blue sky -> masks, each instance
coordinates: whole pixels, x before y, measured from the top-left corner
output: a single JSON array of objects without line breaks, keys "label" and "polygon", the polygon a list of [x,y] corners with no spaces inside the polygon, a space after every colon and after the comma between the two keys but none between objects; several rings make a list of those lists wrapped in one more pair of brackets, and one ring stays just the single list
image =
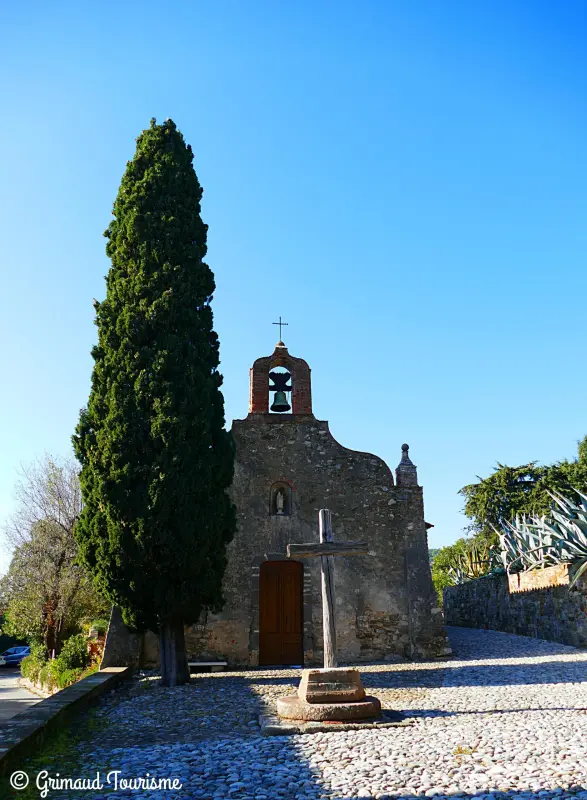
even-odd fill
[{"label": "blue sky", "polygon": [[247,415],[248,368],[256,357],[273,352],[278,315],[290,323],[284,338],[292,354],[306,358],[313,370],[314,410],[344,446],[377,453],[395,468],[406,440],[423,484],[431,547],[454,542],[465,524],[457,489],[501,463],[548,462],[575,455],[576,441],[587,433],[585,347],[587,165],[586,161],[587,5],[583,2],[418,0],[371,2],[67,2],[30,1],[0,8],[0,68],[3,76],[0,173],[1,267],[0,519],[10,514],[17,467],[45,453],[67,454],[79,411],[88,397],[95,331],[92,298],[103,298],[107,265],[102,234],[135,138],[151,119],[172,117],[194,148],[196,170],[204,188],[203,217],[209,225],[209,263],[216,275],[215,324],[220,336],[227,420]]}]

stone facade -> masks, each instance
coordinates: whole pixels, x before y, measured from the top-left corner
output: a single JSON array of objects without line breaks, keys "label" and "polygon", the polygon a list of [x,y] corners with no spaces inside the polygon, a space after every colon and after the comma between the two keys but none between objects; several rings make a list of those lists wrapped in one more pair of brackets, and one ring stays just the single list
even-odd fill
[{"label": "stone facade", "polygon": [[[237,509],[237,532],[228,549],[228,565],[224,579],[225,606],[221,613],[207,615],[195,625],[186,627],[186,649],[192,660],[226,660],[230,665],[253,666],[259,664],[263,622],[260,610],[260,579],[265,561],[286,562],[288,543],[318,542],[318,509],[330,508],[335,541],[368,541],[369,556],[335,557],[335,579],[338,646],[340,663],[392,659],[399,657],[422,658],[442,656],[450,653],[431,579],[422,491],[417,481],[417,473],[404,444],[395,482],[390,468],[377,456],[346,449],[333,438],[327,422],[313,416],[310,371],[306,361],[292,357],[280,341],[273,355],[256,360],[251,370],[249,414],[245,419],[233,421],[232,432],[236,447],[235,478],[230,492]],[[308,666],[322,663],[322,620],[320,558],[301,559],[300,602],[299,658]],[[291,413],[270,413],[270,371],[278,368],[287,369],[291,383]],[[157,660],[156,640],[151,639],[149,647],[142,646],[143,664]]]},{"label": "stone facade", "polygon": [[587,647],[587,581],[583,575],[571,590],[569,586],[574,569],[565,564],[513,575],[493,575],[469,581],[461,585],[444,588],[444,610],[447,624],[465,627],[491,629],[549,640],[577,647]]},{"label": "stone facade", "polygon": [[[340,661],[361,662],[400,656],[416,658],[442,655],[448,653],[441,612],[436,605],[430,574],[422,491],[405,445],[396,485],[389,467],[377,456],[345,449],[333,438],[327,422],[317,420],[312,413],[310,371],[305,361],[291,357],[281,342],[272,356],[257,360],[252,368],[249,416],[233,422],[232,431],[236,447],[236,469],[231,495],[237,508],[238,531],[229,548],[229,561],[224,581],[225,607],[221,614],[211,615],[186,633],[188,651],[200,658],[217,658],[241,665],[257,665],[259,658],[259,569],[265,560],[286,560],[287,543],[318,542],[318,511],[325,506],[331,510],[335,540],[367,540],[370,555],[335,559],[338,647]],[[319,559],[307,558],[303,562],[303,650],[306,665],[322,662],[322,615]],[[269,414],[269,371],[280,365],[292,374],[292,414]],[[277,515],[272,497],[275,490],[284,489],[286,513]]]}]

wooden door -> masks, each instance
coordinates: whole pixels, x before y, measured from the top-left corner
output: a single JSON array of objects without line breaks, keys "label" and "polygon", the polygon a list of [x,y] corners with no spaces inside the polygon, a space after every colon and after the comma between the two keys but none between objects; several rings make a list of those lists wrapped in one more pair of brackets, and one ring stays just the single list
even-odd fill
[{"label": "wooden door", "polygon": [[303,645],[302,632],[303,618],[302,607],[303,567],[300,562],[290,561],[269,561],[261,563],[259,592],[260,604],[260,625],[259,634],[260,642],[259,665],[301,665],[303,661]]}]

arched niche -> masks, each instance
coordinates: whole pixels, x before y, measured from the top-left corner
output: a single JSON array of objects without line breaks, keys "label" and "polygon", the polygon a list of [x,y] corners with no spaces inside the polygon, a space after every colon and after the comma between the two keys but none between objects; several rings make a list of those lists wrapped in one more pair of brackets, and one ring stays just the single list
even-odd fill
[{"label": "arched niche", "polygon": [[290,516],[292,512],[292,492],[291,487],[286,481],[279,481],[271,485],[269,509],[270,516]]}]

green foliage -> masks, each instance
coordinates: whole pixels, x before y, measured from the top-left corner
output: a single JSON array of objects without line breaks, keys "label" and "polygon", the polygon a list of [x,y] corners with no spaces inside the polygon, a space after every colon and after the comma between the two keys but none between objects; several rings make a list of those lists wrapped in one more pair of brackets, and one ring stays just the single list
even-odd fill
[{"label": "green foliage", "polygon": [[42,685],[47,685],[49,673],[49,662],[47,661],[41,665],[37,674],[37,681]]},{"label": "green foliage", "polygon": [[431,566],[432,566],[434,559],[439,552],[440,552],[440,548],[429,548],[428,552],[429,556],[429,562]]},{"label": "green foliage", "polygon": [[47,659],[47,652],[44,643],[37,641],[33,641],[30,645],[30,654],[39,660],[46,661]]},{"label": "green foliage", "polygon": [[463,487],[459,492],[465,499],[465,513],[472,521],[472,530],[477,532],[493,527],[502,529],[504,522],[512,522],[516,517],[524,515],[538,517],[548,513],[552,502],[550,492],[557,492],[561,494],[571,494],[574,487],[583,490],[587,489],[587,436],[578,445],[578,458],[573,461],[564,460],[549,466],[538,466],[535,461],[518,467],[505,466],[500,464],[491,476],[476,483]]},{"label": "green foliage", "polygon": [[77,669],[65,669],[59,673],[57,679],[57,685],[59,689],[63,689],[79,680],[81,675],[81,670]]},{"label": "green foliage", "polygon": [[82,671],[80,679],[82,679],[98,672],[99,670],[99,663],[92,663]]},{"label": "green foliage", "polygon": [[81,670],[88,666],[90,662],[90,658],[88,653],[87,640],[83,635],[76,635],[69,638],[64,644],[60,654],[57,660],[61,670]]},{"label": "green foliage", "polygon": [[487,575],[497,567],[496,561],[497,553],[495,546],[485,539],[478,537],[474,537],[467,542],[464,551],[455,555],[449,566],[449,572],[455,583],[459,583]]},{"label": "green foliage", "polygon": [[0,596],[6,610],[2,632],[26,641],[39,640],[44,642],[48,650],[59,651],[63,639],[81,628],[85,619],[107,609],[107,604],[83,569],[77,562],[77,547],[71,531],[67,532],[53,523],[48,522],[35,525],[28,541],[15,548],[7,575],[0,580]]},{"label": "green foliage", "polygon": [[3,632],[4,625],[6,624],[6,619],[2,618],[0,621],[0,653],[12,647],[21,645],[25,645],[28,643],[25,639],[13,636]]},{"label": "green foliage", "polygon": [[102,636],[106,634],[108,629],[109,623],[108,619],[103,618],[101,619],[95,619],[91,621],[88,625],[88,631],[92,629],[96,630],[99,636]]},{"label": "green foliage", "polygon": [[80,681],[92,674],[95,674],[99,668],[97,664],[88,666],[84,669],[66,669],[59,667],[57,674],[57,682],[56,684],[59,689],[63,689]]},{"label": "green foliage", "polygon": [[58,659],[54,659],[54,660],[47,662],[40,670],[38,678],[39,683],[48,691],[51,691],[58,687],[60,675],[62,671]]},{"label": "green foliage", "polygon": [[30,645],[31,651],[30,655],[26,657],[21,661],[20,668],[22,676],[34,682],[38,681],[40,670],[47,664],[47,657],[45,648],[42,644],[34,643]]},{"label": "green foliage", "polygon": [[443,589],[451,585],[501,569],[501,563],[498,557],[499,549],[499,538],[497,533],[491,530],[484,529],[473,535],[459,539],[453,544],[440,549],[432,564],[432,580],[437,593],[439,605],[443,604]]},{"label": "green foliage", "polygon": [[79,630],[86,619],[104,614],[109,607],[77,560],[77,545],[72,531],[81,507],[81,498],[76,462],[70,459],[59,462],[47,455],[43,460],[22,469],[21,478],[16,487],[17,510],[8,527],[7,533],[14,550],[8,573],[0,581],[0,605],[5,611],[2,627],[3,633],[22,640],[43,642],[48,651],[59,652],[63,639]]},{"label": "green foliage", "polygon": [[509,520],[520,514],[544,513],[550,505],[550,501],[544,490],[543,483],[547,468],[537,466],[535,462],[518,467],[508,467],[500,464],[491,476],[477,483],[463,487],[459,493],[465,497],[465,514],[473,520],[473,529],[478,530],[487,525],[500,526],[504,520]]},{"label": "green foliage", "polygon": [[[77,716],[75,723],[62,726],[47,726],[40,749],[27,759],[22,758],[19,768],[24,769],[32,778],[45,769],[51,777],[57,774],[63,776],[82,776],[87,773],[87,764],[86,745],[102,733],[109,722],[107,716],[99,716],[99,709],[92,706]],[[35,780],[31,779],[28,786],[20,792],[10,794],[11,800],[39,800],[40,793]],[[59,792],[52,797],[64,796]],[[8,776],[1,779],[8,783]],[[76,800],[81,796],[76,792]],[[0,790],[0,797],[5,798]],[[113,793],[110,798],[116,798]],[[53,793],[49,792],[48,797]]]},{"label": "green foliage", "polygon": [[138,137],[135,156],[127,166],[113,210],[113,218],[105,234],[108,239],[106,251],[111,260],[105,301],[95,303],[98,344],[92,351],[94,362],[91,393],[73,438],[75,452],[82,466],[81,479],[84,506],[75,532],[84,564],[95,576],[103,593],[121,608],[125,622],[136,629],[155,628],[165,619],[181,619],[188,624],[196,621],[204,608],[217,610],[222,606],[221,581],[226,564],[226,546],[235,531],[235,511],[225,491],[232,483],[234,455],[232,440],[224,428],[218,338],[214,331],[210,303],[215,286],[213,274],[205,262],[207,229],[200,216],[201,188],[192,165],[193,153],[171,119],[158,126],[153,119],[150,127]]},{"label": "green foliage", "polygon": [[38,679],[40,670],[45,663],[38,660],[29,655],[23,659],[20,664],[21,675],[35,683]]},{"label": "green foliage", "polygon": [[571,589],[587,569],[587,496],[577,490],[579,499],[576,503],[560,495],[553,494],[554,505],[551,514],[552,521],[544,519],[543,523],[550,533],[553,544],[553,548],[557,553],[559,561],[577,564],[577,568],[571,583]]},{"label": "green foliage", "polygon": [[[469,579],[504,568],[498,531],[505,531],[515,518],[540,517],[548,513],[552,504],[552,492],[572,492],[572,485],[582,489],[587,488],[587,436],[578,443],[578,458],[572,461],[561,461],[549,466],[538,466],[535,461],[518,467],[499,465],[491,476],[462,488],[459,493],[465,498],[465,513],[471,521],[469,536],[458,540],[455,544],[441,549],[432,562],[433,582],[441,601],[443,588],[456,582]],[[530,539],[533,534],[523,533],[520,526],[520,534],[528,540],[525,563],[538,559],[537,550],[530,554]],[[507,557],[510,566],[515,555],[512,551]],[[545,544],[531,539],[536,548]]]},{"label": "green foliage", "polygon": [[443,602],[443,589],[448,586],[454,585],[454,579],[451,575],[450,571],[454,566],[458,559],[466,551],[466,539],[462,538],[451,545],[439,549],[435,557],[431,567],[432,579],[437,595],[438,601],[441,606]]},{"label": "green foliage", "polygon": [[504,522],[500,539],[502,551],[508,572],[525,571],[536,568],[562,563],[570,563],[578,565],[571,584],[572,587],[587,569],[587,496],[577,490],[578,501],[576,502],[556,493],[550,495],[553,502],[549,515],[538,518],[518,518],[512,523]]},{"label": "green foliage", "polygon": [[65,642],[59,656],[52,660],[47,660],[46,651],[43,645],[36,643],[31,648],[31,654],[21,661],[21,675],[36,683],[40,683],[46,690],[51,691],[56,688],[63,689],[98,670],[98,665],[91,663],[87,648],[87,639],[81,635],[74,635]]}]

